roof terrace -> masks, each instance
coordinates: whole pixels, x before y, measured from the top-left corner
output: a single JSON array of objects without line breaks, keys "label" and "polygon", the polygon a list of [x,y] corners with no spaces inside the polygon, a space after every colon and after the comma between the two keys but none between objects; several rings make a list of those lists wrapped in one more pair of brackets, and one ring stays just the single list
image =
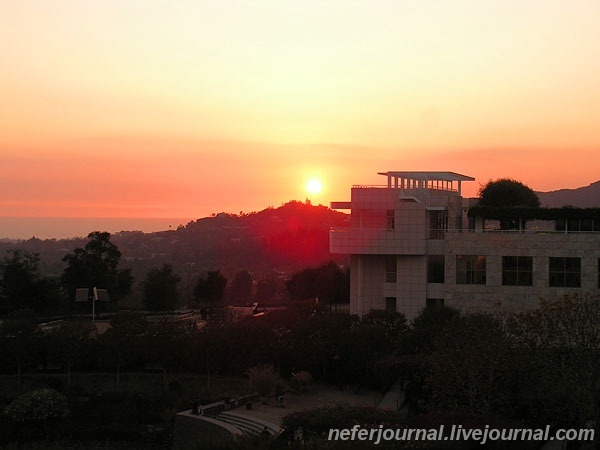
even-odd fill
[{"label": "roof terrace", "polygon": [[382,175],[387,177],[387,188],[403,189],[407,190],[412,189],[435,189],[456,192],[460,195],[463,181],[474,181],[476,178],[452,172],[430,171],[390,171],[388,172],[379,172],[378,175]]}]

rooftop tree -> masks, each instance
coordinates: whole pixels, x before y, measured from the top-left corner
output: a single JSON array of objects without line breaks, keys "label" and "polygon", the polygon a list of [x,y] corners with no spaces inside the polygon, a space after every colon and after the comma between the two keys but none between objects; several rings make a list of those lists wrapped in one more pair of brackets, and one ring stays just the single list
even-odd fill
[{"label": "rooftop tree", "polygon": [[479,189],[479,204],[482,206],[505,207],[511,206],[516,207],[540,207],[540,202],[538,196],[531,188],[516,180],[508,178],[502,178],[494,181],[490,181]]},{"label": "rooftop tree", "polygon": [[[540,201],[537,195],[531,188],[516,180],[508,178],[504,178],[490,181],[479,189],[479,205],[493,207],[511,207],[538,208],[540,205]],[[525,220],[521,218],[508,217],[500,219],[500,225],[501,229],[518,229],[524,226]]]}]

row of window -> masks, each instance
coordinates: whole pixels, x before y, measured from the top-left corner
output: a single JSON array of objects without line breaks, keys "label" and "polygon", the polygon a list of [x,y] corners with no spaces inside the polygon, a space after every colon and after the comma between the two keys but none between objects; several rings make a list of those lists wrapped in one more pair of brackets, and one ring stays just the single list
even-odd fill
[{"label": "row of window", "polygon": [[[549,280],[549,287],[581,287],[581,259],[577,257],[550,257],[548,262]],[[529,256],[502,256],[502,285],[521,286],[533,286],[533,258]],[[456,284],[473,284],[486,285],[486,256],[476,255],[456,255]],[[430,256],[428,262],[428,283],[444,283],[444,255]],[[600,288],[600,258],[598,268],[598,282]]]},{"label": "row of window", "polygon": [[[548,262],[549,280],[549,287],[581,287],[581,259],[577,257],[550,257]],[[502,285],[521,286],[533,286],[533,258],[529,256],[502,256]],[[486,285],[486,256],[476,255],[456,255],[456,284]],[[445,255],[430,255],[428,259],[427,276],[427,283],[445,283]],[[397,256],[388,254],[385,259],[385,282],[392,283],[397,282]],[[600,289],[600,259],[598,259],[598,286]]]},{"label": "row of window", "polygon": [[[576,257],[550,257],[548,262],[549,280],[549,287],[581,287],[581,259]],[[533,286],[533,258],[529,256],[502,256],[502,285],[523,286]],[[457,255],[456,260],[456,284],[486,284],[486,257],[473,255]]]}]

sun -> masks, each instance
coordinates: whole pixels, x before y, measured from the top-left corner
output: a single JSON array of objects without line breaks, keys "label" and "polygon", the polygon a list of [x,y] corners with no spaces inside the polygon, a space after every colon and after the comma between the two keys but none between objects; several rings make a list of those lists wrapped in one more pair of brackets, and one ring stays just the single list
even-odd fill
[{"label": "sun", "polygon": [[313,194],[319,194],[322,190],[323,186],[321,181],[316,178],[312,178],[307,181],[306,185],[306,189],[308,193]]}]

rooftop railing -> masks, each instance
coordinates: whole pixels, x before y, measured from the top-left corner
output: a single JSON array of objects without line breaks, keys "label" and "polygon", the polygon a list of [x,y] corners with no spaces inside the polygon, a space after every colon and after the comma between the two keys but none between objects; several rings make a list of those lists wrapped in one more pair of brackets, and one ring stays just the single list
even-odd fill
[{"label": "rooftop railing", "polygon": [[[456,229],[437,229],[431,228],[426,230],[433,236],[439,236],[444,233],[451,233],[458,234],[462,233],[481,234],[499,233],[510,234],[574,234],[589,235],[600,234],[600,231],[581,231],[549,230],[535,229],[525,230],[509,229],[505,230],[501,229],[474,229],[470,228]],[[330,231],[337,233],[350,233],[358,231],[366,231],[381,232],[386,231],[393,232],[397,230],[381,227],[356,227],[348,226],[346,227],[330,227]]]},{"label": "rooftop railing", "polygon": [[421,188],[409,188],[405,187],[403,188],[399,186],[397,187],[394,186],[390,187],[387,185],[353,185],[352,188],[359,189],[367,189],[371,188],[382,189],[386,189],[402,191],[418,191],[429,190],[449,192],[454,192],[459,193],[458,189],[449,188],[445,188],[437,186],[429,186]]}]

